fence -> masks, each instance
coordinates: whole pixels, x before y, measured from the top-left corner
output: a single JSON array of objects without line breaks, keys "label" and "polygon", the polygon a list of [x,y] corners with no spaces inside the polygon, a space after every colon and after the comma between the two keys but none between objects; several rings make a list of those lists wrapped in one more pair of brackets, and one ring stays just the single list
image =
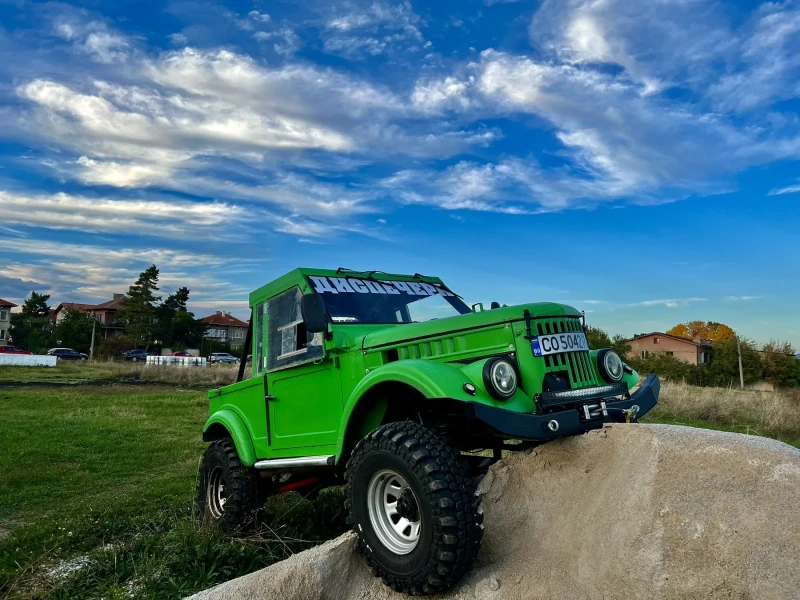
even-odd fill
[{"label": "fence", "polygon": [[146,364],[151,365],[164,365],[190,367],[207,367],[207,359],[199,357],[167,356],[148,356],[146,360]]},{"label": "fence", "polygon": [[0,353],[0,366],[12,365],[17,366],[38,366],[55,367],[57,363],[57,356],[17,354],[6,354]]}]

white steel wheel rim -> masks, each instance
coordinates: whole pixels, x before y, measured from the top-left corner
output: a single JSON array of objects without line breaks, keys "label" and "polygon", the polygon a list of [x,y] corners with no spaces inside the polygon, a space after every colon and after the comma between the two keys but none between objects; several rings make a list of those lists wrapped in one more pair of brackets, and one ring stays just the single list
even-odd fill
[{"label": "white steel wheel rim", "polygon": [[395,472],[387,469],[374,474],[369,483],[367,497],[368,514],[374,531],[380,542],[394,554],[403,555],[410,553],[415,549],[419,541],[422,523],[417,498],[404,478]]},{"label": "white steel wheel rim", "polygon": [[224,477],[223,471],[221,467],[215,467],[209,477],[207,488],[207,503],[209,510],[214,518],[218,519],[222,517],[227,499],[226,483]]}]

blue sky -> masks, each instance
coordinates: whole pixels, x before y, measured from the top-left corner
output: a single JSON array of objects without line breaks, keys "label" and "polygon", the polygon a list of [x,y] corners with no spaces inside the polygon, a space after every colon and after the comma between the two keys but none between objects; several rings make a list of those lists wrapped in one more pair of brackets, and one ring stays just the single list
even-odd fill
[{"label": "blue sky", "polygon": [[355,1],[89,1],[68,3],[0,0],[0,297],[18,302],[33,289],[51,294],[54,302],[104,300],[126,289],[137,273],[153,262],[160,267],[164,292],[188,285],[196,314],[225,309],[246,317],[248,291],[299,265],[437,274],[470,302],[564,301],[586,311],[588,322],[625,335],[661,329],[689,319],[720,320],[760,342],[779,337],[800,346],[800,210],[800,3],[679,0],[640,3],[611,0],[409,2]]}]

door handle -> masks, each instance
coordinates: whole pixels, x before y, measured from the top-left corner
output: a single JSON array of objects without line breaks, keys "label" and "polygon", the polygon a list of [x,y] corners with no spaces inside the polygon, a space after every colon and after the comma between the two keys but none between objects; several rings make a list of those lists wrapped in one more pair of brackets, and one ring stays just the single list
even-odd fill
[{"label": "door handle", "polygon": [[275,396],[270,395],[266,395],[265,398],[268,401],[278,400],[277,399]]}]

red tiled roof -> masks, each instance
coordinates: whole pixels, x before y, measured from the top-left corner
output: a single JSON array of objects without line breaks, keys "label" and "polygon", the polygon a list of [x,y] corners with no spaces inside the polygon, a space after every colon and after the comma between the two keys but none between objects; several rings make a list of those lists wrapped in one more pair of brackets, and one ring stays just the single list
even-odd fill
[{"label": "red tiled roof", "polygon": [[712,340],[702,339],[696,340],[659,332],[650,332],[652,333],[638,334],[626,341],[632,341],[638,339],[654,336],[658,336],[665,337],[699,346],[712,346]]},{"label": "red tiled roof", "polygon": [[64,302],[55,309],[56,312],[67,308],[84,312],[106,310],[121,310],[126,296],[123,296],[98,304]]},{"label": "red tiled roof", "polygon": [[0,306],[5,307],[16,307],[17,305],[8,301],[1,299],[0,300]]},{"label": "red tiled roof", "polygon": [[208,324],[220,326],[226,326],[241,327],[245,328],[248,327],[248,323],[236,318],[229,314],[223,315],[215,314],[213,315],[202,318],[201,321]]},{"label": "red tiled roof", "polygon": [[121,297],[110,300],[100,304],[94,306],[94,310],[122,310],[124,307],[124,302],[127,298],[127,296],[121,296]]},{"label": "red tiled roof", "polygon": [[55,312],[58,312],[64,309],[70,309],[74,310],[83,311],[91,310],[95,305],[80,303],[65,302],[60,304],[55,310]]}]

